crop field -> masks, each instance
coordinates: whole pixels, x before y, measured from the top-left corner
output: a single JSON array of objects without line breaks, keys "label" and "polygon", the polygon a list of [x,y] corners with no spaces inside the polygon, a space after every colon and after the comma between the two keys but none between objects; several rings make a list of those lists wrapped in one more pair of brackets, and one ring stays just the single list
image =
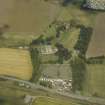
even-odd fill
[{"label": "crop field", "polygon": [[90,94],[94,96],[105,97],[105,65],[103,64],[93,64],[95,65],[91,64],[89,65],[87,65],[87,74],[86,79],[85,90],[86,90],[88,94]]},{"label": "crop field", "polygon": [[0,0],[0,28],[1,28],[5,25],[7,25],[9,29],[3,30],[3,38],[6,40],[0,40],[0,46],[6,46],[6,47],[15,45],[19,45],[19,42],[21,45],[26,44],[24,45],[28,44],[34,39],[42,34],[48,25],[54,21],[59,11],[59,7],[58,5],[47,2],[46,2],[43,0]]},{"label": "crop field", "polygon": [[41,32],[54,18],[56,14],[57,10],[57,6],[46,2],[43,0],[0,0],[0,25],[8,24],[10,26],[10,30],[8,31],[13,32],[32,32],[30,33],[34,32],[35,34],[39,34],[39,32]]},{"label": "crop field", "polygon": [[105,13],[101,13],[97,15],[99,16],[96,17],[96,22],[93,34],[89,47],[87,53],[87,57],[89,57],[100,56],[105,55],[105,40],[104,42],[105,36]]},{"label": "crop field", "polygon": [[68,101],[57,99],[50,98],[46,97],[41,97],[43,98],[38,98],[34,101],[33,105],[81,105],[79,104],[75,102],[76,103],[69,101]]},{"label": "crop field", "polygon": [[54,21],[59,11],[60,10],[58,5],[47,2],[46,2],[43,0],[0,0],[0,28],[4,27],[4,25],[8,25],[8,29],[4,30],[3,31],[3,36],[2,40],[0,37],[0,47],[4,46],[5,47],[16,45],[17,46],[22,45],[26,45],[30,43],[31,41],[39,36],[44,33],[44,31],[48,25]]},{"label": "crop field", "polygon": [[28,51],[17,49],[4,48],[0,48],[0,75],[6,75],[16,77],[21,79],[28,80],[31,78],[32,74],[32,67],[30,55]]}]

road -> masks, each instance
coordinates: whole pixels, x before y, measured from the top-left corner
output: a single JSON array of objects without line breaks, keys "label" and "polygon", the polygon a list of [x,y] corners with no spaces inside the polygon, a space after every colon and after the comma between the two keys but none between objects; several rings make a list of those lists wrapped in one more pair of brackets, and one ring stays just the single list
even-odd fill
[{"label": "road", "polygon": [[29,81],[26,81],[14,78],[5,76],[0,76],[1,79],[5,79],[11,81],[20,83],[24,83],[24,84],[29,86],[31,88],[26,88],[29,90],[35,91],[36,90],[40,90],[51,93],[52,94],[59,95],[64,97],[71,98],[77,100],[79,100],[84,102],[93,104],[98,105],[105,105],[105,99],[101,98],[90,97],[78,95],[69,93],[70,94],[67,93],[59,92],[52,89],[49,89],[36,84],[28,82]]}]

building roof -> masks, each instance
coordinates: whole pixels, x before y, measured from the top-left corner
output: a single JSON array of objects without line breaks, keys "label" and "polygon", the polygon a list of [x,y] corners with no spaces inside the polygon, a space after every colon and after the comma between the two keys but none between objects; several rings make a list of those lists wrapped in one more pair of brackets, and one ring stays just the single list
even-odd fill
[{"label": "building roof", "polygon": [[86,5],[85,6],[92,9],[101,10],[105,10],[105,0],[86,0]]}]

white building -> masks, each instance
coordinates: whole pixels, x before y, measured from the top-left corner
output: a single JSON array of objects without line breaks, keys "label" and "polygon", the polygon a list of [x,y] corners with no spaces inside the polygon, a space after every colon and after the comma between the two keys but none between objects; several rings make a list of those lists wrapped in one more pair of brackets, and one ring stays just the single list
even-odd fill
[{"label": "white building", "polygon": [[105,10],[105,0],[86,0],[86,2],[85,7],[98,10]]}]

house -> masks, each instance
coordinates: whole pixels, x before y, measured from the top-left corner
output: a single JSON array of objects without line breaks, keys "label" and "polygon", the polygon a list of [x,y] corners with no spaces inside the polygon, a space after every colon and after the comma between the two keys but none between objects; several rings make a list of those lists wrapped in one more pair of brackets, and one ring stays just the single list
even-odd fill
[{"label": "house", "polygon": [[86,4],[83,6],[91,9],[100,10],[105,10],[105,0],[86,0]]},{"label": "house", "polygon": [[50,45],[41,45],[39,49],[38,49],[40,53],[40,54],[45,55],[54,54],[59,50],[57,48],[53,47]]}]

